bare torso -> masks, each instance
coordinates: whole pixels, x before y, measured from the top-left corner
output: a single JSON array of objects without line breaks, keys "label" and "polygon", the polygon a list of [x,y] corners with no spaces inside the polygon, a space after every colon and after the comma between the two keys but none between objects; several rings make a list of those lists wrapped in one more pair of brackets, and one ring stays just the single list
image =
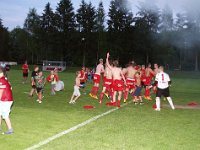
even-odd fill
[{"label": "bare torso", "polygon": [[117,67],[114,67],[110,70],[112,71],[112,75],[114,80],[121,80],[122,78],[121,74],[122,76],[122,69]]},{"label": "bare torso", "polygon": [[75,80],[76,86],[80,87],[78,86],[80,86],[80,78],[78,77],[77,76]]},{"label": "bare torso", "polygon": [[104,66],[102,64],[98,64],[96,68],[96,70],[95,74],[98,74],[99,75],[104,72]]},{"label": "bare torso", "polygon": [[108,79],[112,79],[112,72],[110,68],[106,67],[104,72],[104,76]]},{"label": "bare torso", "polygon": [[145,73],[145,74],[148,78],[150,75],[154,75],[154,71],[150,68],[146,68]]},{"label": "bare torso", "polygon": [[136,72],[137,72],[135,68],[131,66],[129,66],[128,68],[127,66],[126,73],[126,77],[129,78],[134,78]]}]

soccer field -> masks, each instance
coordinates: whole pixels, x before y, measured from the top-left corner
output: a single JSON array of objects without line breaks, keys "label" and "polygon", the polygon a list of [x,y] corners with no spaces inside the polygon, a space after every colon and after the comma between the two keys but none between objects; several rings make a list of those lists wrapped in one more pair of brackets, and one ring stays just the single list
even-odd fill
[{"label": "soccer field", "polygon": [[[60,137],[38,148],[42,150],[88,150],[92,149],[97,150],[179,150],[196,150],[200,149],[200,144],[199,140],[200,134],[200,110],[175,109],[174,111],[169,108],[162,108],[161,112],[155,112],[152,107],[155,101],[145,101],[145,105],[139,106],[135,106],[133,103],[129,103],[123,107],[112,112],[86,125]],[[15,102],[13,108],[12,108],[11,119],[15,133],[11,135],[4,135],[0,134],[0,150],[20,150],[28,148],[38,144],[38,143],[96,116],[104,113],[114,108],[105,105],[108,100],[104,98],[103,104],[99,105],[98,101],[91,99],[88,95],[92,85],[88,84],[86,89],[87,95],[82,94],[77,103],[73,105],[68,103],[72,94],[75,76],[75,71],[67,71],[59,74],[59,78],[65,82],[65,91],[59,92],[54,96],[50,96],[50,84],[46,84],[44,94],[43,104],[38,104],[36,101],[36,96],[30,99],[26,93],[30,91],[30,84],[22,84],[21,81],[22,75],[21,70],[11,69],[9,76],[13,91]],[[175,104],[182,105],[187,105],[188,102],[195,102],[200,103],[200,73],[182,72],[171,72],[172,81],[171,94]],[[86,110],[82,107],[86,105],[93,105],[97,108],[90,110]],[[7,130],[3,121],[3,123],[2,129]],[[168,104],[167,102],[162,100],[162,104]],[[48,76],[46,72],[44,76]]]}]

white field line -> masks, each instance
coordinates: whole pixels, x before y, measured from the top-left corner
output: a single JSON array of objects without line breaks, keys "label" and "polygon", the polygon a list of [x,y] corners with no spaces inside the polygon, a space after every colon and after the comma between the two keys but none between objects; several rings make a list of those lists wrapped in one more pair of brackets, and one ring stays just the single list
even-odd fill
[{"label": "white field line", "polygon": [[[112,109],[106,112],[96,116],[77,125],[66,130],[54,135],[55,136],[52,136],[43,141],[39,142],[39,143],[25,149],[26,150],[34,150],[41,147],[42,146],[47,144],[54,140],[55,140],[63,136],[64,135],[65,135],[82,127],[90,123],[95,121],[100,118],[105,116],[119,109],[120,108],[116,108]],[[131,100],[130,102],[129,102],[125,104],[121,105],[121,107],[123,107],[132,102]]]}]

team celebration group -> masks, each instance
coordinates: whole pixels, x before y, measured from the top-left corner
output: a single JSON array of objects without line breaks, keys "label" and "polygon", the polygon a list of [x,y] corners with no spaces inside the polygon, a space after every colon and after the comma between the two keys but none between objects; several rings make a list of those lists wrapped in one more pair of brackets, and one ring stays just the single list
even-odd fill
[{"label": "team celebration group", "polygon": [[[140,66],[135,64],[132,60],[127,66],[127,67],[122,69],[119,65],[118,60],[112,60],[114,61],[109,60],[110,55],[107,52],[107,56],[105,66],[104,65],[103,59],[99,59],[99,63],[96,68],[95,72],[93,76],[93,82],[94,84],[91,91],[89,95],[93,98],[99,100],[100,105],[102,103],[104,95],[111,100],[110,105],[120,107],[121,99],[124,98],[124,103],[126,103],[128,98],[129,93],[133,96],[133,101],[136,105],[138,104],[142,105],[143,103],[144,105],[143,98],[147,100],[152,100],[151,95],[151,88],[156,95],[156,111],[160,111],[160,99],[162,95],[167,99],[172,109],[175,109],[173,102],[170,96],[169,88],[171,84],[170,78],[168,74],[164,72],[164,67],[154,64],[154,70],[149,63],[146,67],[145,65]],[[69,103],[76,103],[76,101],[81,95],[79,90],[80,88],[84,89],[86,81],[88,76],[88,72],[86,71],[84,66],[82,70],[77,72],[75,81],[74,90],[71,99]],[[103,88],[98,99],[98,94],[102,76],[103,73],[103,82],[102,86]],[[142,94],[142,90],[144,87],[144,97]]]},{"label": "team celebration group", "polygon": [[[141,66],[137,65],[132,61],[124,68],[119,67],[119,63],[118,60],[109,60],[111,54],[107,53],[105,68],[103,59],[99,59],[99,63],[96,68],[96,69],[91,71],[82,66],[82,70],[76,72],[76,75],[74,87],[74,91],[71,98],[69,102],[70,104],[74,104],[78,99],[81,96],[80,89],[82,90],[83,94],[86,94],[85,90],[86,82],[90,82],[93,78],[93,86],[91,92],[89,93],[90,97],[98,100],[101,105],[105,96],[110,100],[109,105],[120,108],[121,99],[123,98],[123,102],[126,103],[130,94],[135,105],[140,104],[140,105],[144,104],[143,99],[152,100],[151,95],[151,88],[156,95],[156,111],[160,111],[160,99],[162,95],[167,99],[170,105],[173,110],[175,109],[172,99],[170,96],[169,88],[171,84],[170,78],[168,74],[164,72],[164,67],[154,64],[154,69],[152,69],[150,64]],[[8,129],[5,133],[4,131],[3,134],[10,134],[14,133],[9,116],[13,102],[13,98],[11,85],[6,77],[5,68],[0,67],[0,131],[2,130],[1,128],[2,120],[4,119],[6,123]],[[42,103],[44,87],[47,80],[51,85],[51,95],[55,95],[56,91],[55,89],[56,85],[59,81],[58,76],[58,71],[56,68],[50,72],[50,73],[46,79],[43,75],[43,73],[38,66],[34,66],[34,69],[31,75],[31,90],[29,94],[31,98],[35,92],[38,98],[37,101],[40,105]],[[28,77],[29,69],[27,62],[22,66],[23,76],[23,84],[27,82]],[[101,82],[102,79],[102,89],[100,93],[98,98],[99,89]],[[64,86],[61,86],[60,90],[63,90]],[[144,96],[142,92],[144,88]]]}]

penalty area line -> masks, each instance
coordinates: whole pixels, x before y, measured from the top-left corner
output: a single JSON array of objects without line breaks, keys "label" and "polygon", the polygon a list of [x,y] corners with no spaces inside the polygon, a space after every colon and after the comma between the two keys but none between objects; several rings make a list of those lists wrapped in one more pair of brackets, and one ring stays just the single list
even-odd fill
[{"label": "penalty area line", "polygon": [[[89,119],[75,126],[68,129],[48,138],[47,139],[40,142],[39,143],[25,149],[26,150],[34,150],[51,142],[52,141],[57,139],[65,135],[78,129],[92,122],[96,121],[96,120],[105,116],[119,109],[120,108],[116,108],[112,109],[106,112],[91,118],[92,119]],[[123,107],[127,105],[133,101],[131,101],[125,104],[121,105],[121,107]]]}]

